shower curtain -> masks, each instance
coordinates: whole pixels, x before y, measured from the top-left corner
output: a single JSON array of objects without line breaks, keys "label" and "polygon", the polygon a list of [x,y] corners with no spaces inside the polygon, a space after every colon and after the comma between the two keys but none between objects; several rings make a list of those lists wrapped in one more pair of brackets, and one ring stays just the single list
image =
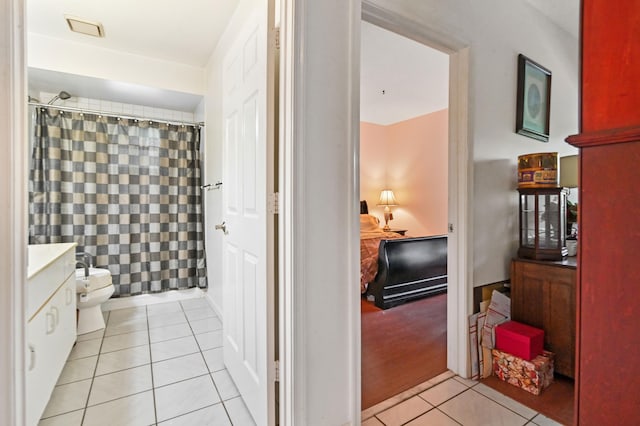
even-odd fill
[{"label": "shower curtain", "polygon": [[38,107],[35,120],[35,135],[29,183],[29,244],[77,242],[77,252],[87,252],[91,254],[97,267],[107,267],[111,272],[115,289],[114,297],[194,287],[207,287],[206,279],[201,195],[200,132],[197,127],[128,119]]}]

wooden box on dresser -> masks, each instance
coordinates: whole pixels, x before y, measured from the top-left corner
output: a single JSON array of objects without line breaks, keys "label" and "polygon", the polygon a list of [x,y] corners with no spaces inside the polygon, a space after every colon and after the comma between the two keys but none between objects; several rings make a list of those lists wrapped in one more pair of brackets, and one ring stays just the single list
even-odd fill
[{"label": "wooden box on dresser", "polygon": [[580,134],[567,138],[568,142],[579,148],[579,236],[577,304],[577,346],[575,423],[581,425],[637,425],[640,409],[640,333],[638,329],[640,314],[640,269],[637,265],[640,241],[640,197],[637,192],[640,176],[640,5],[638,0],[582,0]]},{"label": "wooden box on dresser", "polygon": [[511,311],[512,319],[544,330],[545,334],[544,348],[555,353],[555,372],[573,378],[575,365],[575,309],[576,265],[575,258],[571,257],[561,261],[544,261],[524,259],[513,259],[511,267]]},{"label": "wooden box on dresser", "polygon": [[27,308],[28,321],[27,325],[26,396],[26,426],[37,425],[45,409],[71,350],[76,339],[76,318],[75,243],[30,245],[28,253]]}]

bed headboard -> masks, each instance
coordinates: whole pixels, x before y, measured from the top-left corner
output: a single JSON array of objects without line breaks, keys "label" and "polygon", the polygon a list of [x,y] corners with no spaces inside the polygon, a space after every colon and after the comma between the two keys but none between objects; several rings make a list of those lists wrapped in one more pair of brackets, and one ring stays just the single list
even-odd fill
[{"label": "bed headboard", "polygon": [[367,201],[365,200],[361,200],[360,203],[360,214],[368,214],[368,208]]}]

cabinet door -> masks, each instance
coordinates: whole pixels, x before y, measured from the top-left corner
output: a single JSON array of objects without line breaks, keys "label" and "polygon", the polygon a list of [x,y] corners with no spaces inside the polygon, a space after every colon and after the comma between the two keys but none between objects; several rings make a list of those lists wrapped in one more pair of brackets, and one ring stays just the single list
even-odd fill
[{"label": "cabinet door", "polygon": [[49,400],[54,387],[64,366],[76,338],[75,277],[71,275],[27,325],[27,358],[26,362],[27,370],[26,378],[27,402],[27,426],[37,424]]},{"label": "cabinet door", "polygon": [[60,343],[61,356],[64,360],[63,364],[65,363],[77,337],[76,290],[75,274],[75,273],[68,277],[63,286],[58,292],[57,297],[57,301],[60,311],[60,317],[58,326],[56,332],[56,338]]},{"label": "cabinet door", "polygon": [[545,342],[547,349],[556,354],[555,365],[555,372],[574,378],[575,354],[575,279],[576,275],[574,270],[559,267],[553,269],[554,280],[546,283],[545,294],[546,299],[544,321],[546,325],[545,332]]},{"label": "cabinet door", "polygon": [[576,270],[556,265],[522,261],[513,261],[512,266],[512,319],[545,330],[544,348],[555,353],[555,372],[574,378],[575,356],[575,336],[576,332],[575,311],[576,302],[575,293]]},{"label": "cabinet door", "polygon": [[55,344],[56,316],[55,310],[52,310],[54,300],[52,299],[39,311],[27,325],[27,359],[26,388],[27,392],[26,407],[27,426],[36,425],[46,406],[57,378],[55,371],[58,363],[57,356],[51,352],[50,345]]},{"label": "cabinet door", "polygon": [[544,296],[545,276],[538,271],[538,265],[524,262],[513,261],[512,266],[512,285],[511,289],[512,301],[512,319],[538,328],[544,329]]}]

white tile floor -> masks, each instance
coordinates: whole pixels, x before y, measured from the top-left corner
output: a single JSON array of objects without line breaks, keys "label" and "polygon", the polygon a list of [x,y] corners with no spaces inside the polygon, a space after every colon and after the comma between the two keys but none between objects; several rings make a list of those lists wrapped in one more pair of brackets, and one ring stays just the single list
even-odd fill
[{"label": "white tile floor", "polygon": [[441,375],[372,407],[362,412],[362,426],[397,426],[401,425],[418,426],[438,426],[459,425],[470,426],[501,425],[505,426],[520,425],[556,426],[560,424],[480,383],[460,378],[449,371]]},{"label": "white tile floor", "polygon": [[106,329],[80,336],[70,355],[39,425],[44,426],[89,426],[106,425],[113,426],[156,425],[160,426],[227,425],[244,426],[254,424],[237,390],[222,361],[222,324],[204,298],[199,298],[104,312],[107,323]]},{"label": "white tile floor", "polygon": [[[70,355],[39,426],[88,426],[103,425],[132,426],[255,425],[222,361],[222,324],[204,298],[199,298],[105,312],[106,329],[80,336]],[[560,424],[478,382],[466,380],[447,372],[416,387],[362,412],[363,426],[430,425],[524,425],[555,426]]]}]

